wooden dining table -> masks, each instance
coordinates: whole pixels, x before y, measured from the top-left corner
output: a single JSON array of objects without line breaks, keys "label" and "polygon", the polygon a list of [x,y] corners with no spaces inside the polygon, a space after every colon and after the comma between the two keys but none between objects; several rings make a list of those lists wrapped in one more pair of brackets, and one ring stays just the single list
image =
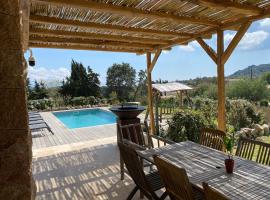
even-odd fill
[{"label": "wooden dining table", "polygon": [[206,182],[211,186],[231,199],[256,200],[270,200],[270,167],[261,165],[253,161],[243,159],[235,156],[234,159],[235,165],[233,174],[226,173],[224,161],[228,156],[223,152],[212,149],[190,141],[184,141],[186,142],[177,143],[160,147],[137,152],[139,156],[148,161],[154,163],[153,159],[153,155],[161,155],[176,165],[186,170],[191,183],[196,185],[202,187],[201,183]]}]

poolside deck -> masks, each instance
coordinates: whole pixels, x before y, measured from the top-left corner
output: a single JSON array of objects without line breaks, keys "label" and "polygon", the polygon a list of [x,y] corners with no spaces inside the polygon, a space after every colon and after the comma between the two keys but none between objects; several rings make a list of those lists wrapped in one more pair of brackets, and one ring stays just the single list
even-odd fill
[{"label": "poolside deck", "polygon": [[63,123],[59,120],[50,112],[42,112],[44,113],[40,113],[43,118],[50,127],[55,134],[53,135],[49,132],[46,130],[41,131],[41,133],[45,136],[41,137],[37,136],[33,137],[33,149],[37,149],[62,145],[83,142],[87,141],[107,138],[112,137],[116,137],[116,128],[115,124],[104,125],[100,126],[88,127],[84,128],[70,129],[66,128]]},{"label": "poolside deck", "polygon": [[[126,175],[124,181],[120,181],[119,153],[116,142],[116,124],[100,126],[75,129],[67,129],[51,112],[45,112],[40,114],[51,128],[55,135],[53,135],[46,131],[43,131],[44,137],[33,137],[33,175],[37,188],[36,199],[49,200],[85,199],[96,200],[102,199],[119,200],[125,199],[134,186],[133,181]],[[140,199],[138,193],[134,199]]]}]

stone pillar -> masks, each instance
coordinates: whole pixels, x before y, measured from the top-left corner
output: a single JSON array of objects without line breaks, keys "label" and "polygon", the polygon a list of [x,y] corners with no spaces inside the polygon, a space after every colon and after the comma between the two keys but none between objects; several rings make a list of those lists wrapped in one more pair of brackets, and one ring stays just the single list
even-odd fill
[{"label": "stone pillar", "polygon": [[23,32],[22,7],[21,9],[22,4],[27,5],[27,0],[1,0],[0,3],[0,84],[0,199],[15,199],[26,200],[33,199],[33,185],[31,168],[32,156],[32,149],[31,151],[32,141],[28,126],[28,119],[26,103],[26,92],[25,88],[26,64],[24,59],[23,42],[25,40]]}]

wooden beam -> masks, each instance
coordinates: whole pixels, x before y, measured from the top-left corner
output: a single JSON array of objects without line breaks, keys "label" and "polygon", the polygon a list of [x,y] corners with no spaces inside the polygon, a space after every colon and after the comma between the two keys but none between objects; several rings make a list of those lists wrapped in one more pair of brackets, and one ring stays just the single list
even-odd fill
[{"label": "wooden beam", "polygon": [[152,73],[152,71],[160,55],[162,51],[161,49],[158,49],[157,52],[156,52],[154,57],[149,68],[150,68],[150,72]]},{"label": "wooden beam", "polygon": [[148,105],[150,117],[150,134],[155,134],[155,124],[154,119],[153,104],[153,100],[152,83],[152,78],[150,66],[151,66],[151,53],[149,52],[148,51],[146,55],[147,61],[147,79],[148,95]]},{"label": "wooden beam", "polygon": [[80,0],[33,0],[40,2],[50,4],[54,4],[60,6],[64,6],[68,7],[75,8],[90,10],[98,12],[110,13],[112,14],[121,15],[129,17],[136,17],[145,18],[153,20],[157,20],[167,22],[177,23],[196,24],[209,26],[218,27],[219,23],[217,22],[211,21],[207,19],[191,17],[181,16],[174,15],[166,13],[152,11],[148,11],[130,7],[124,6],[119,6],[106,3],[98,3],[90,1]]},{"label": "wooden beam", "polygon": [[[232,21],[227,22],[222,24],[219,28],[219,29],[223,30],[227,30],[231,28],[232,27],[238,26],[244,24],[248,22],[252,22],[260,20],[265,18],[270,17],[270,9],[267,9],[263,14],[255,16],[244,17],[242,18],[237,18]],[[212,35],[216,33],[218,29],[214,27],[215,28],[211,27],[204,31],[194,34],[194,37],[186,38],[180,40],[178,39],[174,40],[170,43],[165,45],[161,45],[156,49],[162,49],[172,47],[176,45],[177,45],[190,42],[194,40],[199,37],[204,38],[207,34],[207,36]]]},{"label": "wooden beam", "polygon": [[205,51],[216,64],[217,62],[217,55],[215,51],[208,45],[206,44],[202,38],[197,38],[197,41]]},{"label": "wooden beam", "polygon": [[59,36],[77,38],[95,39],[98,40],[114,41],[125,42],[132,42],[146,44],[154,44],[152,45],[161,44],[167,44],[172,41],[168,40],[156,39],[137,37],[129,36],[113,35],[105,34],[100,34],[84,32],[67,31],[57,30],[39,29],[35,28],[31,28],[30,30],[30,34],[42,35],[49,36]]},{"label": "wooden beam", "polygon": [[222,56],[224,52],[224,34],[223,30],[218,30],[217,33],[217,72],[218,92],[218,128],[221,130],[226,131],[226,126],[225,107],[225,84],[224,69],[224,65],[222,61]]},{"label": "wooden beam", "polygon": [[188,37],[192,35],[192,34],[167,31],[156,30],[140,28],[128,27],[121,26],[117,25],[107,24],[103,24],[91,22],[83,22],[76,20],[61,19],[54,17],[41,16],[35,15],[31,15],[30,18],[30,22],[34,22],[44,24],[52,24],[68,26],[72,26],[84,28],[88,28],[101,30],[110,31],[125,32],[139,34],[145,34],[156,35],[178,37],[182,36],[183,37]]},{"label": "wooden beam", "polygon": [[147,45],[139,43],[128,43],[124,42],[106,41],[102,41],[86,39],[74,38],[63,38],[47,36],[48,37],[40,36],[30,36],[29,40],[31,41],[29,42],[42,42],[46,43],[47,42],[51,43],[55,43],[72,44],[92,45],[96,45],[108,47],[123,48],[128,48],[126,49],[133,48],[137,48],[146,49],[153,52],[154,46],[150,45]]},{"label": "wooden beam", "polygon": [[51,43],[38,43],[30,42],[29,45],[29,47],[36,48],[50,48],[61,49],[78,50],[83,50],[100,51],[116,52],[131,53],[144,53],[144,51],[142,50],[134,50],[121,48],[117,49],[111,48],[101,48],[93,47],[85,45],[74,45],[60,44],[56,44],[58,45]]},{"label": "wooden beam", "polygon": [[248,23],[243,24],[240,28],[236,35],[235,35],[233,39],[230,43],[223,55],[222,58],[222,63],[225,64],[231,55],[234,50],[241,40],[247,31],[251,24],[251,22],[246,22]]},{"label": "wooden beam", "polygon": [[191,1],[199,5],[211,8],[222,9],[230,10],[233,12],[246,15],[258,15],[263,13],[264,11],[264,9],[262,9],[256,6],[250,5],[248,5],[244,3],[239,3],[235,1],[227,0],[193,0]]}]

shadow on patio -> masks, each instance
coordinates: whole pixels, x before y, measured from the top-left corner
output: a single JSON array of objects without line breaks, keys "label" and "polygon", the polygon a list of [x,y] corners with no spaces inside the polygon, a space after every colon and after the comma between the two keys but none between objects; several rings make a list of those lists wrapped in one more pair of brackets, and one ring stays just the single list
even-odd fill
[{"label": "shadow on patio", "polygon": [[119,162],[119,152],[116,144],[106,144],[108,145],[103,145],[71,152],[61,153],[49,156],[37,158],[33,159],[33,173],[37,188],[37,194],[36,199],[103,199],[118,200],[126,198],[133,187],[133,182],[127,175],[124,181],[120,181]]}]

